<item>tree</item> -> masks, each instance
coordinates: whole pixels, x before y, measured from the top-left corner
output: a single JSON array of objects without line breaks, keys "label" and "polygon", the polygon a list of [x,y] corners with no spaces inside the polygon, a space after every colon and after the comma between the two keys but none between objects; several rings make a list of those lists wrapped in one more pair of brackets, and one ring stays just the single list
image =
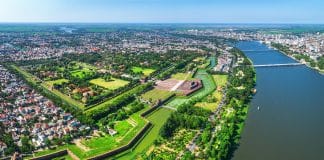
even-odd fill
[{"label": "tree", "polygon": [[52,142],[47,138],[44,143],[45,143],[45,146],[49,148],[50,148],[50,147],[52,144]]},{"label": "tree", "polygon": [[62,138],[63,141],[67,144],[71,142],[72,140],[71,136],[67,134],[68,135],[64,135]]},{"label": "tree", "polygon": [[207,143],[210,141],[211,137],[211,133],[209,129],[208,128],[204,129],[204,130],[201,136],[202,142],[206,144]]},{"label": "tree", "polygon": [[318,67],[323,70],[324,68],[324,56],[321,56],[318,60]]},{"label": "tree", "polygon": [[25,136],[21,138],[21,142],[22,146],[20,147],[20,151],[24,153],[28,153],[32,152],[34,148],[29,142],[29,138]]}]

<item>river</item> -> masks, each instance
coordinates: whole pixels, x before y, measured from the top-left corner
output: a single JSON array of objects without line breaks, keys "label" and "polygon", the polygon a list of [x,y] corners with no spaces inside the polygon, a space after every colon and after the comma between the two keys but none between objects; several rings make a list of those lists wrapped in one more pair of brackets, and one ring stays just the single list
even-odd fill
[{"label": "river", "polygon": [[[246,121],[244,130],[240,141],[240,145],[233,155],[233,160],[324,160],[324,76],[313,70],[303,65],[303,66],[265,67],[256,68],[257,78],[257,94],[253,97]],[[245,41],[237,44],[237,47],[244,51],[245,54],[256,64],[289,63],[296,61],[275,50],[268,48],[267,46],[257,42],[249,42]],[[260,105],[260,110],[256,109]]]}]

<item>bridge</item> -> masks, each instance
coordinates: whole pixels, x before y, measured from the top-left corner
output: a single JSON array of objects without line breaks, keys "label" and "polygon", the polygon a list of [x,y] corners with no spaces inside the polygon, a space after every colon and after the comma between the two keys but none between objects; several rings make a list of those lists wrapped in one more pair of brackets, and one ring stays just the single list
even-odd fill
[{"label": "bridge", "polygon": [[292,66],[305,65],[302,63],[286,63],[282,64],[269,64],[255,65],[252,66],[256,67],[276,67],[279,66],[277,67],[282,66]]},{"label": "bridge", "polygon": [[244,52],[271,52],[275,50],[269,50],[271,49],[267,50],[241,50]]}]

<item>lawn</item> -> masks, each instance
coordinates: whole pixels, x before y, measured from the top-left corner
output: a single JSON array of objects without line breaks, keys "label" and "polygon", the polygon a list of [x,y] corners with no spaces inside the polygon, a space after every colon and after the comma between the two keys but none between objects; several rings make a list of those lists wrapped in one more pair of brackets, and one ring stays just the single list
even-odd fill
[{"label": "lawn", "polygon": [[206,69],[207,67],[211,65],[211,59],[207,58],[205,60],[204,58],[204,63],[199,66],[198,68],[202,69]]},{"label": "lawn", "polygon": [[100,86],[107,89],[113,90],[123,87],[129,83],[128,81],[120,79],[115,78],[111,78],[111,80],[109,81],[105,81],[105,80],[101,78],[96,78],[98,79],[94,79],[90,81],[90,83]]},{"label": "lawn", "polygon": [[71,71],[70,72],[71,76],[75,78],[82,79],[84,79],[88,77],[93,75],[94,73],[95,75],[95,71],[93,70],[91,70],[87,68],[82,68],[84,69],[79,69]]},{"label": "lawn", "polygon": [[156,70],[154,69],[147,68],[137,67],[132,67],[132,72],[137,73],[135,74],[142,73],[144,74],[144,76],[148,76]]},{"label": "lawn", "polygon": [[143,96],[140,96],[144,99],[153,103],[155,103],[159,100],[163,100],[162,101],[168,98],[174,94],[174,93],[169,91],[156,89],[152,89],[154,90],[151,90],[141,95]]},{"label": "lawn", "polygon": [[211,111],[215,111],[218,105],[217,104],[219,103],[215,102],[211,103],[207,102],[198,102],[200,103],[196,103],[195,106],[203,108]]},{"label": "lawn", "polygon": [[122,160],[136,159],[136,156],[142,153],[147,149],[153,144],[154,140],[158,138],[160,129],[166,121],[173,111],[165,108],[160,108],[147,117],[147,118],[153,125],[152,129],[148,131],[148,132],[145,136],[133,150],[119,157],[116,158]]},{"label": "lawn", "polygon": [[195,78],[192,78],[193,74],[191,73],[175,73],[177,74],[173,74],[171,77],[172,79],[181,80],[191,80]]},{"label": "lawn", "polygon": [[126,120],[127,121],[119,121],[115,124],[114,129],[119,133],[117,134],[124,135],[128,132],[126,131],[132,130],[130,129],[134,127]]},{"label": "lawn", "polygon": [[193,60],[195,62],[201,62],[205,60],[205,58],[203,57],[198,57]]},{"label": "lawn", "polygon": [[221,86],[222,87],[226,85],[228,75],[213,75],[213,78],[217,86]]},{"label": "lawn", "polygon": [[127,131],[131,131],[133,127],[127,120],[123,120],[125,121],[119,121],[115,124],[115,128],[114,128],[117,132],[117,134],[113,136],[106,134],[102,137],[90,138],[92,139],[87,140],[83,140],[82,143],[83,144],[87,147],[98,150],[98,149],[109,150],[114,149],[118,144],[120,138],[120,140],[126,135]]},{"label": "lawn", "polygon": [[70,63],[68,67],[69,67],[71,76],[75,78],[84,79],[95,74],[97,69],[97,68],[89,64],[84,63],[80,62],[76,62],[74,61]]},{"label": "lawn", "polygon": [[47,83],[52,86],[55,84],[58,84],[67,83],[70,81],[66,79],[57,79],[59,80],[47,81]]}]

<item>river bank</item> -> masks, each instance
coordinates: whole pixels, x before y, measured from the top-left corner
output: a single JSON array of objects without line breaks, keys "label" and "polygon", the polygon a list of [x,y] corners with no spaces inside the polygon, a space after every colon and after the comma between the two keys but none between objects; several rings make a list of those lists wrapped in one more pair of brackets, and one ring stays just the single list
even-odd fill
[{"label": "river bank", "polygon": [[281,53],[296,61],[297,62],[301,63],[314,70],[318,72],[323,75],[324,75],[324,69],[320,69],[318,66],[314,67],[311,66],[309,62],[303,61],[303,59],[300,59],[300,60],[294,57],[294,55],[298,55],[296,54],[289,54],[286,52],[277,47],[273,46],[272,44],[268,44],[263,41],[261,41],[261,43],[266,45],[270,48],[276,50]]}]

